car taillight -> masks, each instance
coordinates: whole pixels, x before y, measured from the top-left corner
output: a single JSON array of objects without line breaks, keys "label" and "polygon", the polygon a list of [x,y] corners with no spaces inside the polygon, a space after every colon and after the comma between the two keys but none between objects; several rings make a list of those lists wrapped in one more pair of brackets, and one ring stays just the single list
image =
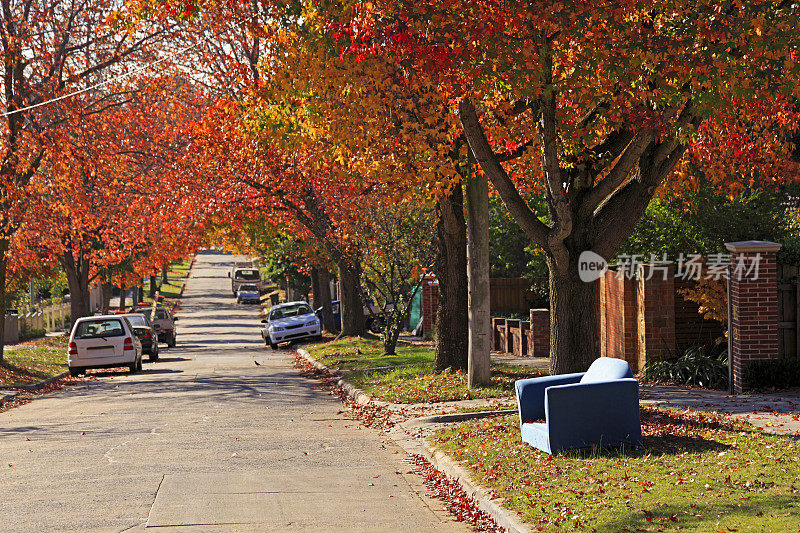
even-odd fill
[{"label": "car taillight", "polygon": [[150,331],[149,330],[145,330],[144,335],[145,338],[149,338],[151,335]]},{"label": "car taillight", "polygon": [[77,345],[74,341],[69,343],[69,347],[68,354],[71,355],[76,355],[78,354]]},{"label": "car taillight", "polygon": [[124,344],[123,349],[126,350],[134,350],[133,341],[131,337],[126,337],[124,340]]}]

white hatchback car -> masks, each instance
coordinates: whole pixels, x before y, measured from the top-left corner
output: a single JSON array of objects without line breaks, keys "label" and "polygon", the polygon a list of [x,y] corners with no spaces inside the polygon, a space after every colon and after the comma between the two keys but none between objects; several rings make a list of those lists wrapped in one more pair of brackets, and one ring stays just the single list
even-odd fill
[{"label": "white hatchback car", "polygon": [[306,302],[296,301],[277,305],[272,307],[267,317],[261,321],[267,325],[261,329],[262,339],[273,349],[277,348],[278,343],[311,337],[319,338],[321,334],[321,324],[313,310]]},{"label": "white hatchback car", "polygon": [[106,315],[86,317],[78,319],[73,326],[70,338],[68,352],[68,364],[71,375],[76,376],[82,373],[88,368],[109,368],[127,366],[131,373],[142,370],[142,346],[140,341],[134,333],[133,327],[124,315]]}]

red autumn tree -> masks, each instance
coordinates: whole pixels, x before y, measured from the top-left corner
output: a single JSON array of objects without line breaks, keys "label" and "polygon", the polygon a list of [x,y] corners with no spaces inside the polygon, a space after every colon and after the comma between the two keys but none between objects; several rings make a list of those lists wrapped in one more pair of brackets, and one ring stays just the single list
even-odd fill
[{"label": "red autumn tree", "polygon": [[[623,1],[600,7],[594,2],[440,2],[400,0],[338,6],[338,29],[345,49],[356,54],[387,54],[410,71],[427,74],[450,96],[480,171],[486,174],[521,227],[545,253],[550,271],[551,317],[551,373],[582,371],[599,355],[598,320],[594,284],[580,281],[580,255],[588,250],[610,259],[635,225],[658,188],[670,179],[705,121],[723,125],[727,117],[739,118],[748,112],[746,103],[790,94],[798,84],[799,8],[795,3],[763,1],[725,3],[691,0],[659,4]],[[520,191],[531,187],[546,199],[549,217],[542,221],[529,206]],[[757,181],[783,180],[769,161],[752,174]],[[768,122],[779,124],[781,111],[767,106],[761,112]],[[738,179],[734,175],[717,176],[722,186]]]}]

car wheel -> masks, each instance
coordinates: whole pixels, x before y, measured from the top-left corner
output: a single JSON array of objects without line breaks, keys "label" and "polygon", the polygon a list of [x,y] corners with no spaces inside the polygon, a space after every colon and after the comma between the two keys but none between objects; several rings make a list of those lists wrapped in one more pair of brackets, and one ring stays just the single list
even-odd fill
[{"label": "car wheel", "polygon": [[137,366],[136,364],[137,371],[142,371],[143,367],[143,363],[141,357],[138,361]]},{"label": "car wheel", "polygon": [[77,377],[82,373],[83,373],[82,369],[75,367],[70,367],[69,370],[71,376],[73,377]]},{"label": "car wheel", "polygon": [[168,341],[168,346],[171,347],[175,347],[176,345],[176,336],[177,335],[173,334]]},{"label": "car wheel", "polygon": [[135,361],[135,362],[129,365],[129,373],[133,374],[137,372],[138,366],[138,362]]},{"label": "car wheel", "polygon": [[269,346],[270,344],[271,349],[276,350],[278,347],[278,343],[272,341],[271,336],[268,340]]},{"label": "car wheel", "polygon": [[150,353],[148,358],[150,362],[153,362],[158,360],[159,359],[158,350],[156,349]]}]

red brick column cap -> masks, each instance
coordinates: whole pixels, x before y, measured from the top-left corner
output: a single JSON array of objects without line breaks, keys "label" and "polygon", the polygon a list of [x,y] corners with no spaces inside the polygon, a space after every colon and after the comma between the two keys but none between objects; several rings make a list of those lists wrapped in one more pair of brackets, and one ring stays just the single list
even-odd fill
[{"label": "red brick column cap", "polygon": [[760,252],[764,253],[777,252],[782,246],[781,244],[768,241],[745,241],[725,243],[725,246],[727,250],[733,253],[747,253]]}]

